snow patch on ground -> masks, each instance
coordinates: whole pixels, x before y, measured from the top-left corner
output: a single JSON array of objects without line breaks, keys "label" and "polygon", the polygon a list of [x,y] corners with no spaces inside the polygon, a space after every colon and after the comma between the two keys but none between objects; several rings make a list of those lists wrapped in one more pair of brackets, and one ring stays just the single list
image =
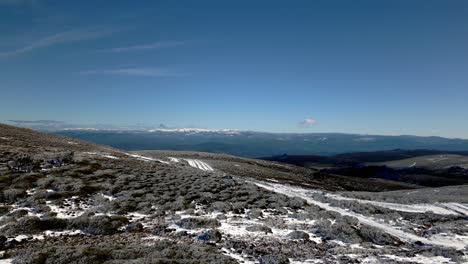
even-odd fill
[{"label": "snow patch on ground", "polygon": [[106,195],[101,193],[100,195],[105,199],[109,200],[110,201],[116,200],[116,198],[112,196]]},{"label": "snow patch on ground", "polygon": [[128,156],[139,159],[139,160],[148,161],[157,161],[157,160],[152,158],[139,155],[133,154],[129,154],[127,153]]},{"label": "snow patch on ground", "polygon": [[57,214],[56,217],[64,219],[77,217],[82,215],[85,211],[90,209],[91,208],[90,203],[91,205],[91,201],[88,199],[78,199],[78,197],[73,197],[71,198],[65,199],[63,203],[63,206],[59,206],[52,203],[52,201],[46,201],[46,205],[51,209],[51,211]]},{"label": "snow patch on ground", "polygon": [[[14,209],[8,212],[10,213],[6,214],[8,215],[0,216],[0,220],[1,220],[9,215],[7,214],[11,214],[15,212],[20,210],[24,210],[28,212],[27,215],[27,216],[34,217],[42,217],[43,214],[36,212],[36,210],[31,208],[25,207],[19,207],[16,205],[9,205]],[[7,225],[3,225],[2,227],[5,226]]]},{"label": "snow patch on ground", "polygon": [[158,159],[150,158],[152,157],[141,156],[141,155],[125,153],[127,155],[131,157],[136,158],[143,161],[154,161],[166,164],[170,164],[169,162]]},{"label": "snow patch on ground", "polygon": [[387,233],[397,237],[403,241],[419,241],[426,244],[455,248],[460,250],[468,246],[468,240],[462,241],[453,237],[446,237],[434,236],[430,238],[421,237],[414,234],[403,231],[389,224],[377,221],[371,217],[362,215],[342,208],[332,206],[326,203],[315,200],[310,196],[311,190],[291,186],[287,185],[275,184],[264,182],[252,182],[256,185],[265,189],[291,197],[297,197],[306,200],[308,203],[316,205],[326,210],[336,212],[344,216],[349,216],[354,217],[362,223],[382,230]]},{"label": "snow patch on ground", "polygon": [[20,241],[27,240],[43,240],[47,237],[52,237],[71,236],[85,234],[82,230],[78,230],[54,231],[49,230],[37,235],[19,235],[15,237],[10,238],[7,240],[8,242],[13,241],[22,242]]},{"label": "snow patch on ground", "polygon": [[205,162],[199,160],[193,159],[185,159],[189,164],[191,166],[199,169],[205,171],[214,171],[214,169],[209,165]]},{"label": "snow patch on ground", "polygon": [[36,193],[36,189],[35,188],[31,188],[33,189],[26,190],[27,195],[30,195],[28,196],[33,195]]},{"label": "snow patch on ground", "polygon": [[[309,240],[313,241],[318,244],[323,243],[322,238],[318,237],[316,234],[306,231],[304,227],[308,227],[313,226],[316,221],[314,220],[300,220],[289,217],[288,215],[276,216],[271,215],[264,210],[264,217],[251,219],[246,215],[250,212],[248,210],[243,214],[237,214],[229,213],[225,214],[226,219],[218,220],[221,224],[221,226],[217,228],[223,235],[252,240],[265,238],[283,241],[288,240],[287,235],[296,230],[300,230],[309,234]],[[211,212],[213,213],[204,213],[200,210],[197,210],[196,215],[187,214],[183,211],[175,213],[182,219],[185,218],[209,218],[214,219],[222,213]],[[280,217],[285,225],[280,228],[274,227],[268,224],[265,220],[272,217]],[[262,231],[247,231],[247,228],[255,225],[262,225],[270,228],[273,233],[266,233]],[[204,229],[196,230],[191,230],[180,228],[175,224],[173,224],[169,227],[178,231],[185,231],[193,234],[201,231]]]},{"label": "snow patch on ground", "polygon": [[180,159],[179,158],[169,157],[168,158],[171,162],[175,162],[176,163],[180,162]]},{"label": "snow patch on ground", "polygon": [[12,264],[13,263],[13,259],[11,258],[7,259],[0,259],[0,264]]},{"label": "snow patch on ground", "polygon": [[289,259],[290,263],[291,264],[319,264],[324,262],[320,259],[315,259],[299,260]]}]

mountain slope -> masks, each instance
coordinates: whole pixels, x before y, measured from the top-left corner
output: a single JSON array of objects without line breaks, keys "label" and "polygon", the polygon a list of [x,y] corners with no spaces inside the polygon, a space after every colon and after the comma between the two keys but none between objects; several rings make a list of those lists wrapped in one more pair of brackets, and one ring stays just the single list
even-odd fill
[{"label": "mountain slope", "polygon": [[[453,263],[463,261],[466,253],[467,217],[468,212],[462,189],[452,188],[438,190],[444,198],[439,202],[433,192],[429,197],[418,189],[406,190],[408,201],[374,202],[371,197],[387,197],[387,192],[373,193],[329,192],[333,190],[346,190],[346,184],[316,177],[314,171],[296,167],[223,155],[207,156],[212,154],[183,152],[129,153],[108,147],[95,145],[50,134],[0,125],[0,259],[0,263],[289,263],[407,262],[434,259]],[[418,204],[408,204],[412,196],[411,192],[419,193]],[[367,196],[367,201],[354,195]],[[379,184],[365,180],[368,185]],[[348,179],[337,177],[342,183]]]},{"label": "mountain slope", "polygon": [[264,158],[264,160],[280,162],[284,164],[290,164],[316,170],[328,174],[347,176],[355,178],[368,179],[383,179],[420,185],[430,187],[439,187],[453,185],[468,184],[468,156],[466,152],[437,151],[438,150],[404,150],[398,149],[389,151],[345,153],[332,156],[300,155],[283,155]]},{"label": "mountain slope", "polygon": [[359,135],[352,134],[318,133],[297,134],[285,133],[270,133],[246,131],[200,130],[183,130],[125,131],[101,131],[77,130],[57,131],[58,134],[132,151],[152,149],[169,150],[182,150],[199,151],[215,153],[225,153],[238,156],[249,157],[266,157],[285,154],[306,155],[332,155],[342,153],[362,151],[375,151],[399,149],[430,149],[450,151],[468,151],[468,140],[458,139],[449,139],[437,137],[397,136]]}]

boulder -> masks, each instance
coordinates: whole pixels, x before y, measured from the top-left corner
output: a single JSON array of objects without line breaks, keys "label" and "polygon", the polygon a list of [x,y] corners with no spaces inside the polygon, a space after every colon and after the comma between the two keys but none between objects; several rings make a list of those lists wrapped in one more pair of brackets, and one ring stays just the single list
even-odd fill
[{"label": "boulder", "polygon": [[197,237],[197,240],[201,241],[205,243],[211,242],[212,243],[216,243],[221,241],[222,237],[222,235],[218,230],[214,229],[211,229],[204,232]]}]

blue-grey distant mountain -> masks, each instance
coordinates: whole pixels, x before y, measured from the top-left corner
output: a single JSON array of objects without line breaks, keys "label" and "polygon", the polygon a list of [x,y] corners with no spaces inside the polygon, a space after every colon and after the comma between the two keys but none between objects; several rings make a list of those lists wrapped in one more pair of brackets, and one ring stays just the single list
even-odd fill
[{"label": "blue-grey distant mountain", "polygon": [[127,150],[147,150],[152,149],[200,151],[216,153],[226,153],[239,156],[250,157],[265,157],[284,154],[319,155],[332,155],[340,153],[363,151],[376,151],[396,149],[428,149],[452,151],[468,151],[468,140],[462,139],[451,139],[439,137],[398,136],[387,136],[329,133],[272,133],[232,130],[182,129],[158,129],[143,131],[106,130],[80,129],[59,131],[55,133],[63,135]]}]

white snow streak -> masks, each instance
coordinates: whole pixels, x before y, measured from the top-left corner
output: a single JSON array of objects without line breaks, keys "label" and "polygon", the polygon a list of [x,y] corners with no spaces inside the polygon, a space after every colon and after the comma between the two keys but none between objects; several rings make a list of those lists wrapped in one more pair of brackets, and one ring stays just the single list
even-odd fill
[{"label": "white snow streak", "polygon": [[468,206],[463,205],[458,203],[442,203],[441,206],[443,206],[458,213],[463,215],[468,216]]},{"label": "white snow streak", "polygon": [[9,259],[0,259],[0,264],[9,264],[13,263],[13,259],[11,258]]},{"label": "white snow streak", "polygon": [[204,162],[199,160],[193,159],[185,159],[189,164],[191,166],[199,169],[205,171],[214,171],[214,170],[211,166]]},{"label": "white snow streak", "polygon": [[179,158],[169,157],[167,158],[172,162],[178,163],[180,160]]},{"label": "white snow streak", "polygon": [[100,195],[105,199],[106,199],[110,201],[112,201],[116,199],[115,197],[107,195],[101,193]]},{"label": "white snow streak", "polygon": [[325,194],[325,196],[336,200],[355,201],[360,203],[369,204],[386,208],[397,211],[411,212],[416,213],[424,213],[432,211],[433,213],[443,215],[456,215],[460,214],[464,215],[468,215],[468,208],[460,204],[456,203],[447,203],[425,204],[403,204],[382,202],[366,200],[345,197],[335,194]]},{"label": "white snow streak", "polygon": [[131,154],[127,153],[125,154],[128,155],[128,156],[136,158],[143,161],[155,161],[166,164],[170,164],[169,162],[158,159],[150,158],[152,157],[147,157],[135,154]]}]

